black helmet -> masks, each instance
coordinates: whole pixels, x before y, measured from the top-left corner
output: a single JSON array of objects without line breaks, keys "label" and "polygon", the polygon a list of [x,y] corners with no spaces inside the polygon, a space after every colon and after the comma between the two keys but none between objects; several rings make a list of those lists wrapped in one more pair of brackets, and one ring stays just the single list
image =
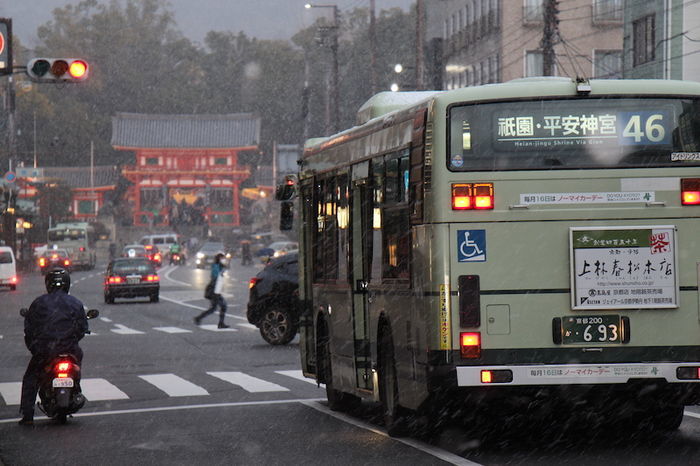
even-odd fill
[{"label": "black helmet", "polygon": [[46,275],[45,280],[46,289],[48,293],[61,289],[67,293],[69,292],[71,282],[69,273],[65,269],[59,268],[50,270]]}]

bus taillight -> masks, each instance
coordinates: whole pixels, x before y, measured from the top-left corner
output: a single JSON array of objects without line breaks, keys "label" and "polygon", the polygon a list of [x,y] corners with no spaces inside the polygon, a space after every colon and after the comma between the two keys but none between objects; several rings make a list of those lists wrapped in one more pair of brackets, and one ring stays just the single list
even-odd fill
[{"label": "bus taillight", "polygon": [[509,383],[513,381],[513,375],[511,370],[505,369],[507,370],[482,370],[480,374],[481,382],[485,384],[498,383]]},{"label": "bus taillight", "polygon": [[467,184],[452,184],[452,210],[467,210],[473,208],[471,202],[472,198],[471,193],[471,185]]},{"label": "bus taillight", "polygon": [[476,359],[480,357],[481,349],[481,343],[480,332],[464,332],[460,334],[460,345],[461,357],[464,359]]},{"label": "bus taillight", "polygon": [[681,179],[681,201],[682,205],[700,205],[700,179]]},{"label": "bus taillight", "polygon": [[494,202],[493,183],[481,183],[474,185],[474,208],[482,210],[489,210],[494,208]]},{"label": "bus taillight", "polygon": [[452,185],[452,210],[490,210],[494,208],[494,189],[492,183],[456,183]]}]

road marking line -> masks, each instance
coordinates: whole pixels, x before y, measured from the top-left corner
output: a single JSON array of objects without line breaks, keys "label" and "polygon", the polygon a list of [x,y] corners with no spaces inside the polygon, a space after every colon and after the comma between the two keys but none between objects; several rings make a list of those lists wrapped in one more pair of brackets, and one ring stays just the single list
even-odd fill
[{"label": "road marking line", "polygon": [[[393,440],[402,443],[415,449],[426,453],[437,458],[455,465],[474,466],[481,466],[480,463],[476,463],[449,452],[410,438],[396,438],[390,437]],[[387,432],[372,425],[353,418],[347,415],[335,412],[317,402],[313,402],[309,400],[300,402],[304,405],[342,421],[357,427],[367,430],[385,437],[389,437]]]},{"label": "road marking line", "polygon": [[234,328],[225,328],[221,329],[217,327],[219,326],[215,324],[201,324],[203,325],[198,326],[204,330],[218,332],[237,332],[238,330]]},{"label": "road marking line", "polygon": [[199,396],[210,395],[205,389],[174,374],[154,374],[152,375],[139,375],[140,378],[153,385],[171,397],[194,396]]},{"label": "road marking line", "polygon": [[9,406],[12,405],[19,405],[21,398],[21,382],[10,382],[6,383],[0,383],[0,396],[5,400],[5,404]]},{"label": "road marking line", "polygon": [[239,372],[206,372],[208,374],[225,381],[238,386],[251,393],[266,392],[289,391],[289,389],[273,383]]},{"label": "road marking line", "polygon": [[[302,381],[315,385],[318,383],[314,380],[304,376],[302,370],[284,370],[282,371],[276,371],[274,372],[283,375]],[[325,387],[325,384],[321,384],[320,387]]]},{"label": "road marking line", "polygon": [[247,323],[238,323],[237,326],[243,327],[248,329],[257,330],[258,328],[254,325]]},{"label": "road marking line", "polygon": [[[276,400],[260,401],[219,403],[192,405],[176,406],[169,406],[149,408],[131,409],[93,412],[87,413],[78,413],[71,415],[74,417],[90,417],[129,414],[175,411],[182,410],[216,408],[258,406],[299,403],[310,401],[323,401],[326,399],[314,398],[309,399],[298,399]],[[10,419],[4,419],[0,420],[0,424],[16,423],[19,418],[14,418]],[[43,420],[48,419],[44,416],[37,416],[34,420]]]},{"label": "road marking line", "polygon": [[104,322],[111,323],[112,321],[111,319],[104,317],[100,317],[100,321],[101,320]]},{"label": "road marking line", "polygon": [[687,416],[695,418],[700,419],[700,413],[690,412],[692,411],[685,410],[684,413],[685,416]]},{"label": "road marking line", "polygon": [[80,383],[83,395],[90,401],[118,400],[119,399],[129,399],[129,396],[127,395],[114,385],[109,382],[105,379],[99,378],[93,378],[89,379],[82,379]]},{"label": "road marking line", "polygon": [[196,309],[201,310],[206,310],[207,308],[205,307],[193,305],[182,301],[170,298],[169,298],[161,293],[159,298],[179,305]]},{"label": "road marking line", "polygon": [[142,334],[146,333],[144,332],[129,328],[122,324],[113,324],[118,328],[114,329],[111,329],[111,332],[124,335],[127,334]]},{"label": "road marking line", "polygon": [[154,330],[156,330],[171,334],[184,333],[192,333],[192,331],[190,330],[184,329],[177,327],[153,327]]},{"label": "road marking line", "polygon": [[176,270],[177,270],[177,267],[170,267],[164,275],[164,279],[165,278],[170,281],[176,283],[191,287],[193,286],[192,284],[184,282],[174,279],[170,277],[170,274]]}]

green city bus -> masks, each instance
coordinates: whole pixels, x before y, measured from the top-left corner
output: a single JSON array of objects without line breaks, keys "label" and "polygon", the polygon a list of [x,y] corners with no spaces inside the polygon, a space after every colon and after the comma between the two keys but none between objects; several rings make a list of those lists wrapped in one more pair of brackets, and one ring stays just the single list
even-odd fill
[{"label": "green city bus", "polygon": [[309,140],[302,155],[296,188],[300,242],[300,345],[303,374],[325,384],[330,408],[347,410],[363,398],[381,402],[389,434],[404,434],[413,416],[426,416],[434,422],[443,414],[486,415],[508,406],[521,413],[567,415],[586,408],[613,420],[642,420],[656,430],[675,430],[683,420],[684,406],[700,401],[700,321],[698,286],[700,265],[700,83],[654,80],[574,80],[566,78],[526,78],[506,83],[435,92],[379,93],[359,109],[357,126],[329,137]]}]

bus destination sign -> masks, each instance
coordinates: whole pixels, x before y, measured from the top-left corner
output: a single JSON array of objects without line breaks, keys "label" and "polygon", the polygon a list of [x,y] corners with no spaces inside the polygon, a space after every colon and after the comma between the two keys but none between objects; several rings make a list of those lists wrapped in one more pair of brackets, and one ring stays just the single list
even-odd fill
[{"label": "bus destination sign", "polygon": [[653,227],[624,227],[570,228],[571,279],[572,285],[572,309],[639,309],[678,308],[678,289],[675,226],[655,226]]},{"label": "bus destination sign", "polygon": [[589,114],[585,112],[578,114],[560,112],[556,114],[542,111],[518,115],[510,114],[494,114],[496,135],[495,146],[497,150],[540,150],[550,148],[561,148],[567,146],[598,145],[671,145],[672,112],[666,110],[652,111],[606,112],[592,110]]}]

